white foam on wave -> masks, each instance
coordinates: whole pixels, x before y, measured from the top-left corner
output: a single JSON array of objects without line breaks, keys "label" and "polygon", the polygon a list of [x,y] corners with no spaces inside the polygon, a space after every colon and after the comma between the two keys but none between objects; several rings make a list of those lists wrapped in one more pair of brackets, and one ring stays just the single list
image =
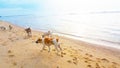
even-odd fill
[{"label": "white foam on wave", "polygon": [[105,46],[117,49],[120,49],[120,45],[118,44],[107,42],[99,40],[87,39],[83,37],[77,37],[63,34],[57,33],[53,33],[59,35],[59,36],[63,36],[77,40],[79,40],[90,43],[95,44],[97,44],[101,46]]}]

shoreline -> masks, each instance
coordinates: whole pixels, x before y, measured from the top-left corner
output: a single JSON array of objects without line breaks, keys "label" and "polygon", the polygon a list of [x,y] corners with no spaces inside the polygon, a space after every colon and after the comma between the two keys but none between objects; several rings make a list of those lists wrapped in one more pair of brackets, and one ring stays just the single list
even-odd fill
[{"label": "shoreline", "polygon": [[[118,55],[120,53],[120,50],[119,49],[107,46],[104,46],[107,44],[104,45],[93,43],[81,40],[80,40],[73,38],[65,36],[65,35],[69,35],[68,36],[72,34],[66,34],[62,33],[63,35],[64,36],[58,34],[62,34],[58,32],[57,34],[54,34],[54,36],[58,35],[56,36],[60,35],[58,36],[61,37],[65,39],[68,39],[75,42],[75,43],[80,44],[82,42],[83,43],[90,44],[90,46],[88,45],[85,46],[88,47],[93,48],[91,47],[96,48],[100,49],[98,48],[100,48],[102,52],[102,50],[107,50],[111,53],[113,53],[114,51],[115,55],[117,55],[119,57],[120,57],[120,55]],[[18,25],[16,25],[6,21],[2,21],[2,22],[6,22],[8,24],[12,25],[21,29],[25,29],[25,27],[22,27]],[[38,32],[41,33],[39,34],[44,33],[44,31],[32,29],[33,32]],[[73,34],[72,36],[74,37]],[[76,37],[76,36],[75,35],[75,37]],[[82,38],[82,37],[81,36],[81,38]],[[78,47],[79,47],[79,46],[78,45]]]},{"label": "shoreline", "polygon": [[[64,39],[68,39],[75,42],[76,44],[85,43],[85,45],[83,45],[89,48],[101,49],[99,50],[101,51],[105,50],[103,51],[108,51],[110,53],[114,53],[114,55],[117,55],[115,56],[120,57],[119,53],[120,55],[120,50],[112,47],[102,45],[91,43],[84,41],[70,38],[66,37],[64,37]],[[78,47],[79,47],[79,46],[78,45]]]},{"label": "shoreline", "polygon": [[1,60],[0,63],[1,63],[0,66],[2,68],[41,68],[39,67],[44,68],[97,68],[119,68],[120,66],[120,50],[115,50],[117,49],[110,48],[103,46],[86,42],[80,40],[76,40],[72,38],[69,38],[64,36],[54,35],[55,37],[59,37],[60,42],[62,43],[61,46],[63,50],[57,54],[56,53],[56,49],[55,51],[54,46],[51,46],[51,52],[49,53],[47,47],[44,51],[40,51],[42,47],[42,44],[36,44],[35,41],[41,36],[43,32],[41,31],[36,30],[32,30],[32,34],[33,34],[31,38],[26,38],[26,34],[24,30],[24,28],[21,28],[15,25],[8,22],[1,22],[0,20],[0,24],[2,24],[7,27],[10,23],[14,28],[12,31],[4,31],[0,33],[0,41],[1,39],[0,46],[0,54],[1,52],[0,59]]},{"label": "shoreline", "polygon": [[[57,32],[53,32],[57,35],[61,35],[59,36],[63,35],[68,38],[69,38],[81,41],[92,44],[99,45],[103,47],[104,46],[110,48],[116,49],[119,50],[120,48],[119,43],[117,42],[108,41],[103,39],[99,39],[86,37],[79,36],[65,33]],[[33,29],[31,30],[35,31],[40,32],[42,33],[47,31],[47,30]],[[7,22],[22,29],[25,29],[25,27],[13,24],[9,22]],[[4,21],[2,22],[6,22],[8,21]],[[99,41],[99,43],[96,42]],[[2,21],[1,19],[0,21]],[[109,46],[108,47],[108,45],[109,45]],[[114,45],[115,45],[115,46],[114,47]]]},{"label": "shoreline", "polygon": [[[59,33],[54,33],[59,35],[62,36],[66,36],[64,37],[70,38],[76,40],[81,41],[92,44],[97,45],[104,47],[104,46],[110,48],[116,49],[119,50],[120,48],[119,43],[105,40],[103,41],[102,39],[98,39],[90,38],[79,36],[74,35],[65,33],[61,33],[57,32]],[[98,44],[97,41],[100,41]],[[88,40],[91,39],[93,40]],[[106,41],[106,42],[105,43],[105,41]],[[109,45],[111,46],[108,46]],[[114,47],[114,45],[115,45],[115,46]]]}]

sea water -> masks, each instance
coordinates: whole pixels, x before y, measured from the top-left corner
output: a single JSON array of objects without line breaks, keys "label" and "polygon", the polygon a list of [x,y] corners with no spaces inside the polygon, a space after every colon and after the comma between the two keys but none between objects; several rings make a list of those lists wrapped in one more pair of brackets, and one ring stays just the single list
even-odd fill
[{"label": "sea water", "polygon": [[93,43],[98,44],[105,46],[107,46],[120,49],[120,13],[87,13],[85,14],[68,14],[52,15],[22,15],[6,16],[2,16],[0,19],[1,20],[10,22],[16,25],[18,25],[27,28],[27,27],[31,27],[33,29],[46,31],[50,30],[54,33],[56,33],[60,35],[64,35],[64,36],[76,39]]}]

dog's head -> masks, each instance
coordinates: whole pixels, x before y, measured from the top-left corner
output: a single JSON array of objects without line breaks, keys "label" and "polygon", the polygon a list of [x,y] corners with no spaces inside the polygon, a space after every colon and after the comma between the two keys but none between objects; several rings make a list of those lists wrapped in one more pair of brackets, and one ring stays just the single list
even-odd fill
[{"label": "dog's head", "polygon": [[42,39],[39,38],[36,42],[37,43],[42,43]]}]

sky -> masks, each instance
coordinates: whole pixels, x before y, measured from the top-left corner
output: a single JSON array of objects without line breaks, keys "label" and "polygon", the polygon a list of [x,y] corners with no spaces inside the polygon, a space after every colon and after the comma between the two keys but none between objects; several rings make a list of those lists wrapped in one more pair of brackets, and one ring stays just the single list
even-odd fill
[{"label": "sky", "polygon": [[120,0],[0,0],[0,15],[21,15],[36,14],[43,15],[47,14],[45,15],[50,14],[57,14],[70,13],[74,13],[89,12],[94,12],[109,11],[120,11]]}]

